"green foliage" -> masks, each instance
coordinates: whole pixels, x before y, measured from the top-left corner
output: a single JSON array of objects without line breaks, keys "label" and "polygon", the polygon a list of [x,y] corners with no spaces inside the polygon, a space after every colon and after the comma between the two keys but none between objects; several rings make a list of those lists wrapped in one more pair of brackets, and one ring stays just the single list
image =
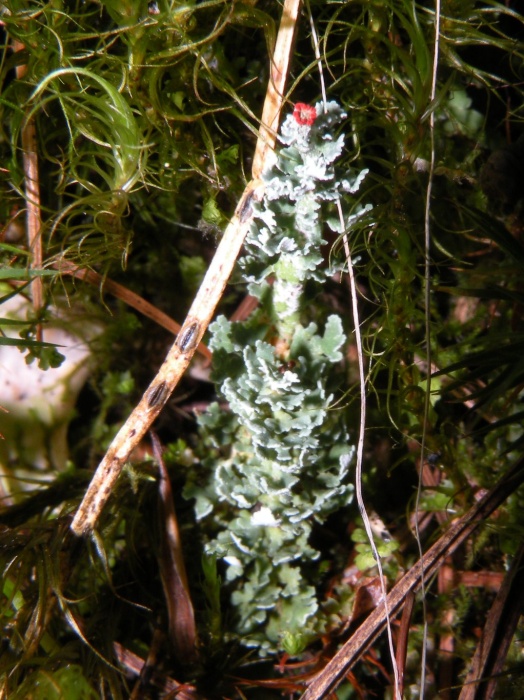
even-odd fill
[{"label": "green foliage", "polygon": [[[328,651],[349,617],[354,594],[345,577],[352,564],[375,564],[350,511],[331,513],[350,500],[347,445],[354,442],[356,389],[353,340],[346,289],[331,280],[338,256],[326,246],[341,232],[335,200],[340,196],[357,278],[369,395],[363,480],[366,503],[381,512],[396,539],[380,547],[388,577],[412,565],[419,553],[408,538],[394,551],[412,507],[421,435],[425,429],[429,467],[441,484],[423,489],[421,508],[426,514],[461,514],[522,452],[522,183],[518,139],[523,129],[523,19],[516,3],[443,0],[436,98],[430,102],[435,3],[394,0],[338,2],[311,0],[329,96],[349,115],[324,145],[338,172],[313,184],[321,199],[287,199],[301,187],[295,170],[303,158],[296,144],[284,143],[272,175],[275,198],[265,202],[246,248],[245,274],[260,307],[242,324],[219,319],[214,327],[215,378],[238,415],[214,404],[201,419],[200,472],[195,466],[196,436],[188,405],[208,403],[210,391],[191,377],[156,426],[170,446],[166,458],[178,494],[188,471],[200,521],[181,498],[177,508],[202,641],[199,669],[180,668],[167,641],[158,654],[166,673],[224,697],[280,697],[279,690],[228,683],[230,677],[282,678],[271,663],[255,666],[238,641],[270,655],[277,648],[299,656],[321,632]],[[35,122],[45,267],[61,256],[115,278],[180,321],[247,179],[281,2],[168,2],[7,0],[3,5],[4,36],[0,75],[1,280],[29,281],[25,269],[33,254],[20,235],[26,210],[21,132],[29,118]],[[97,460],[157,368],[171,339],[142,323],[106,295],[40,270],[49,302],[63,293],[74,303],[78,293],[100,306],[109,321],[105,338],[95,346],[97,370],[70,432],[75,468],[29,493],[4,495],[0,533],[3,644],[0,665],[2,691],[10,697],[38,697],[38,689],[121,698],[133,693],[117,660],[115,642],[147,658],[153,626],[168,627],[158,574],[154,468],[141,455],[132,470],[141,487],[134,494],[125,478],[108,505],[95,546],[73,543],[63,535]],[[521,492],[512,495],[459,564],[504,571],[523,536]],[[321,91],[307,23],[303,17],[292,66],[289,100],[315,102]],[[455,669],[469,660],[486,601],[469,591],[456,598],[460,633]],[[431,304],[426,310],[423,296],[425,203],[432,144],[436,155],[430,211]],[[415,621],[406,673],[407,694],[417,695],[421,641]],[[366,662],[353,670],[363,692],[383,697],[385,683]],[[431,331],[433,375],[430,414],[425,416],[427,320]],[[521,644],[513,642],[508,694],[519,697]],[[438,616],[451,602],[427,597],[431,634],[438,634]],[[229,290],[222,311],[230,313],[244,285]],[[200,571],[203,536],[213,551]],[[301,302],[291,310],[292,290],[304,286]],[[304,182],[321,170],[305,168]],[[361,183],[352,170],[369,173]],[[253,597],[261,604],[250,618]]]},{"label": "green foliage", "polygon": [[[352,255],[360,255],[359,271],[368,304],[363,336],[372,362],[369,387],[375,390],[380,422],[385,408],[388,422],[397,428],[393,440],[408,435],[419,442],[424,424],[431,452],[442,453],[449,445],[447,437],[439,432],[440,417],[445,410],[439,384],[435,381],[434,412],[430,425],[422,420],[424,393],[419,361],[425,354],[423,263],[424,202],[432,140],[428,126],[430,110],[435,112],[434,146],[437,158],[431,208],[433,308],[429,309],[434,358],[439,368],[478,367],[478,375],[462,372],[444,396],[457,395],[458,385],[467,386],[481,377],[490,383],[502,371],[479,364],[470,347],[487,345],[492,361],[501,342],[510,349],[512,337],[501,338],[508,324],[517,284],[515,275],[523,260],[520,242],[488,212],[477,179],[489,144],[500,143],[502,120],[515,142],[522,129],[522,89],[517,84],[524,65],[522,44],[512,39],[522,28],[522,17],[499,3],[443,3],[436,100],[429,106],[435,8],[426,3],[417,7],[407,2],[342,4],[321,14],[324,55],[349,118],[361,161],[372,171],[362,192],[373,202],[372,222],[364,216],[352,235]],[[480,299],[476,314],[465,324],[453,323],[461,295]],[[487,334],[483,325],[489,299],[499,299],[497,321]],[[509,93],[515,109],[506,112],[503,102]],[[485,247],[489,240],[499,251]],[[518,380],[516,367],[512,379]]]},{"label": "green foliage", "polygon": [[39,671],[28,677],[11,697],[17,700],[30,697],[34,700],[94,700],[99,697],[97,692],[89,685],[80,666],[76,665],[70,665],[54,672],[44,671]]},{"label": "green foliage", "polygon": [[[231,207],[242,181],[237,161],[239,150],[236,133],[241,128],[254,131],[254,114],[241,94],[244,83],[260,72],[259,61],[227,58],[223,45],[224,35],[243,45],[245,26],[260,28],[268,43],[274,39],[274,20],[263,11],[236,3],[230,8],[222,2],[182,5],[160,2],[156,13],[145,3],[76,3],[65,9],[60,2],[35,2],[30,12],[18,2],[6,2],[3,17],[8,34],[21,43],[22,50],[4,59],[0,78],[6,86],[0,99],[0,116],[4,135],[3,154],[15,191],[4,204],[4,214],[21,203],[22,164],[19,135],[30,117],[35,121],[41,154],[40,169],[47,182],[43,223],[49,243],[49,254],[61,252],[78,263],[89,264],[126,261],[140,215],[141,190],[147,189],[148,214],[173,222],[198,223],[193,210],[206,201],[204,218],[209,218],[209,206],[227,188],[226,206]],[[24,79],[8,80],[14,66],[24,66]],[[255,104],[263,85],[251,86],[249,99]],[[186,201],[172,196],[183,188],[188,195]],[[226,219],[216,204],[215,218],[222,222]]]},{"label": "green foliage", "polygon": [[119,427],[118,425],[111,425],[108,420],[108,413],[115,404],[118,397],[122,397],[128,399],[134,388],[134,381],[129,372],[127,371],[120,373],[108,372],[104,375],[101,387],[102,398],[96,422],[93,427],[92,434],[95,444],[99,445],[102,449],[107,449]]},{"label": "green foliage", "polygon": [[[2,56],[0,64],[0,168],[1,280],[28,280],[25,267],[33,255],[23,237],[25,205],[22,131],[30,120],[34,123],[41,201],[41,235],[45,267],[61,257],[117,279],[180,320],[206,266],[214,241],[202,241],[213,203],[213,224],[222,225],[232,213],[244,184],[245,159],[251,155],[267,73],[266,47],[274,42],[278,7],[270,7],[270,13],[242,2],[169,3],[159,0],[158,13],[146,2],[7,2],[2,5]],[[33,570],[42,590],[26,597],[24,612],[3,621],[9,637],[20,642],[7,652],[2,647],[1,684],[9,697],[37,697],[38,686],[70,697],[76,681],[75,697],[89,697],[76,671],[81,663],[86,678],[101,696],[128,697],[130,693],[124,679],[107,662],[114,661],[113,642],[121,631],[124,644],[134,635],[144,656],[148,652],[140,639],[147,631],[134,616],[139,608],[129,607],[123,617],[133,621],[125,633],[121,626],[121,604],[103,606],[114,598],[109,576],[117,576],[124,550],[122,519],[136,510],[119,502],[104,536],[107,555],[104,566],[86,550],[69,560],[71,545],[61,540],[61,548],[11,547],[17,531],[1,530],[3,581],[15,571],[18,590],[34,592]],[[105,336],[94,345],[97,366],[92,385],[72,429],[76,480],[65,489],[59,488],[60,474],[46,490],[34,483],[24,511],[8,505],[11,497],[2,490],[2,517],[11,522],[43,532],[43,514],[59,532],[86,483],[85,472],[94,465],[150,377],[154,360],[163,354],[167,337],[140,328],[109,295],[62,278],[53,288],[59,273],[49,270],[30,273],[44,276],[46,302],[64,294],[73,305],[79,295],[99,305],[108,322]],[[35,630],[53,627],[64,661],[44,655],[26,634],[30,620]],[[45,578],[42,561],[50,569],[62,561],[64,577]],[[140,566],[123,574],[123,581],[138,580]],[[15,344],[48,350],[29,337]],[[136,541],[136,550],[150,557],[152,549]],[[71,609],[61,594],[61,585],[72,598]],[[134,602],[142,595],[124,585]],[[152,594],[145,607],[159,609]],[[93,622],[74,626],[76,616]],[[121,271],[131,257],[133,263],[125,276]],[[156,563],[149,575],[153,582],[158,573]]]},{"label": "green foliage", "polygon": [[[351,536],[352,541],[355,543],[355,550],[356,554],[355,561],[355,565],[362,571],[373,569],[376,565],[375,559],[371,550],[367,534],[364,529],[359,527],[354,530]],[[375,545],[378,553],[381,559],[386,559],[399,549],[399,544],[395,539],[382,540],[375,537]]]},{"label": "green foliage", "polygon": [[[0,347],[16,347],[22,352],[27,351],[25,358],[26,363],[31,364],[37,358],[39,368],[43,370],[60,367],[65,358],[58,350],[56,344],[35,340],[35,328],[37,321],[41,323],[44,319],[27,319],[18,317],[0,317]],[[40,270],[34,271],[21,268],[11,267],[0,270],[0,279],[16,279],[20,280],[33,279],[37,277],[54,276],[51,271]],[[0,301],[0,306],[21,292],[21,288],[11,291],[7,285],[2,285]],[[8,331],[19,329],[18,337],[7,336]]]}]

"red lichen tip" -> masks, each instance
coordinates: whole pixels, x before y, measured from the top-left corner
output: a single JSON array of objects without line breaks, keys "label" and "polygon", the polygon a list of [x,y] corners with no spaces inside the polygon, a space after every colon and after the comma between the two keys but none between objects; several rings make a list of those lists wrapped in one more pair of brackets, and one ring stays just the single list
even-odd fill
[{"label": "red lichen tip", "polygon": [[300,125],[304,125],[311,126],[314,122],[317,116],[315,107],[309,105],[304,103],[296,103],[295,108],[294,106],[293,116],[296,122]]}]

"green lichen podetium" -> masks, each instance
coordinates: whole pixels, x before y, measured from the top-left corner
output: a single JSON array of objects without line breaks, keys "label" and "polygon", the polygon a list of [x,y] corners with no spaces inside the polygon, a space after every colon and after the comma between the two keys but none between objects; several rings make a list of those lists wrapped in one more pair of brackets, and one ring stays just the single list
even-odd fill
[{"label": "green lichen podetium", "polygon": [[347,116],[335,102],[316,105],[317,117],[312,125],[300,124],[290,115],[284,122],[280,139],[283,144],[271,169],[264,176],[266,187],[263,201],[256,208],[254,221],[245,243],[247,253],[241,264],[250,292],[260,300],[258,309],[245,321],[232,323],[220,316],[211,328],[215,380],[230,409],[226,410],[214,403],[200,419],[206,476],[193,474],[184,493],[196,500],[196,515],[219,529],[206,551],[227,563],[226,579],[233,586],[232,602],[237,614],[235,631],[244,645],[257,647],[261,654],[281,648],[297,653],[324,628],[315,586],[319,581],[319,553],[309,543],[314,521],[323,522],[330,513],[351,502],[353,489],[348,472],[354,451],[344,424],[343,411],[333,407],[333,370],[340,362],[345,338],[340,317],[329,315],[320,334],[316,324],[301,325],[309,316],[305,283],[321,282],[334,273],[324,263],[322,229],[326,222],[340,233],[334,202],[344,193],[355,194],[365,173],[338,180],[333,164],[343,150],[343,136],[334,136],[335,127]]}]

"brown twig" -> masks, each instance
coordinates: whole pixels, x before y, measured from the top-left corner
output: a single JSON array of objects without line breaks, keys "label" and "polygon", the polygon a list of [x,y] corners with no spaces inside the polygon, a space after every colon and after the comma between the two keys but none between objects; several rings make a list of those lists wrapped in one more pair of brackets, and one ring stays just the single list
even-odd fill
[{"label": "brown twig", "polygon": [[170,639],[178,659],[182,663],[194,663],[197,659],[197,636],[194,611],[189,590],[189,585],[182,551],[182,547],[171,486],[168,473],[163,459],[161,444],[155,433],[150,431],[154,456],[159,468],[159,515],[162,520],[160,562],[159,568],[167,606],[169,623],[168,627]]},{"label": "brown twig", "polygon": [[[37,270],[42,269],[43,259],[43,249],[41,237],[40,196],[37,149],[36,144],[36,129],[33,117],[25,118],[21,131],[22,153],[26,207],[26,228],[28,247],[32,254],[31,263],[31,268]],[[42,278],[38,276],[32,280],[32,299],[34,312],[37,317],[43,306],[43,285]],[[27,65],[19,65],[16,69],[16,78],[22,80],[27,71]],[[13,40],[13,48],[16,53],[26,48],[21,42]],[[38,324],[36,334],[36,338],[40,343],[43,339],[42,326]]]},{"label": "brown twig", "polygon": [[[191,686],[179,683],[170,677],[161,674],[157,668],[153,667],[150,681],[150,685],[159,689],[164,693],[169,693],[169,697],[175,697],[179,700],[198,700],[198,696],[195,690]],[[144,671],[144,667],[147,666],[147,662],[133,652],[117,642],[114,642],[113,649],[118,663],[126,670],[136,675],[141,675]]]},{"label": "brown twig", "polygon": [[409,634],[410,626],[415,600],[415,593],[409,592],[406,597],[402,614],[399,631],[397,638],[396,653],[396,661],[399,674],[399,685],[395,700],[402,700],[405,681],[405,671]]},{"label": "brown twig", "polygon": [[259,178],[265,166],[275,139],[296,25],[301,0],[285,0],[272,66],[280,66],[280,71],[272,70],[272,75],[265,102],[263,131],[258,138],[252,172],[253,179],[247,186],[231,221],[227,227],[214,257],[182,327],[160,370],[127,420],[114,439],[98,468],[71,525],[72,531],[79,536],[87,534],[93,529],[121,471],[126,460],[157,417],[184,373],[213,316],[238,256],[253,215],[252,202],[262,196],[263,186]]},{"label": "brown twig", "polygon": [[302,0],[286,0],[284,4],[281,21],[275,47],[274,53],[271,59],[270,79],[266,93],[258,139],[253,160],[252,175],[255,179],[260,177],[275,147],[281,111],[284,100],[284,90],[290,65],[298,18]]}]

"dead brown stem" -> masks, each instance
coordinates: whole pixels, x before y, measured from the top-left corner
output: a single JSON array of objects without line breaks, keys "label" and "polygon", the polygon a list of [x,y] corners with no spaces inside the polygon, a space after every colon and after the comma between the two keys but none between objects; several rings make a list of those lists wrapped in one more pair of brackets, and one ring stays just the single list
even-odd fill
[{"label": "dead brown stem", "polygon": [[[262,197],[263,185],[259,178],[267,162],[271,149],[267,133],[261,133],[257,142],[256,157],[253,164],[253,179],[247,186],[232,219],[225,232],[180,332],[158,373],[125,423],[114,439],[100,464],[71,524],[72,531],[79,536],[87,534],[93,529],[127,459],[155,420],[183,375],[215,312],[216,307],[223,293],[250,225],[253,213],[249,202]],[[264,127],[277,127],[282,102],[282,98],[301,0],[286,0],[273,59],[274,64],[281,67],[279,74],[273,75],[267,93],[263,114]]]},{"label": "dead brown stem", "polygon": [[[43,249],[41,237],[40,196],[37,149],[36,144],[36,129],[33,117],[25,118],[21,133],[23,168],[25,179],[26,223],[28,247],[32,254],[31,263],[31,268],[35,270],[42,270],[43,258]],[[35,315],[38,316],[43,306],[43,285],[42,278],[37,275],[32,282],[32,298]],[[27,65],[21,65],[16,67],[16,75],[19,80],[25,76],[27,69]],[[25,46],[15,39],[12,46],[15,52],[23,50]],[[38,324],[36,334],[36,338],[40,343],[43,339],[42,326]]]}]

